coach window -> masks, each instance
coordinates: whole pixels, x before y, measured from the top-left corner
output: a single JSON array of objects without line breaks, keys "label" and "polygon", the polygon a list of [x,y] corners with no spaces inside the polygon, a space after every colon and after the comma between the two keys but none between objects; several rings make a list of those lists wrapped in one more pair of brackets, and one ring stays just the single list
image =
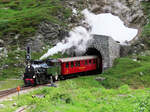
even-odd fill
[{"label": "coach window", "polygon": [[75,62],[75,66],[77,67],[78,66],[78,62]]},{"label": "coach window", "polygon": [[96,62],[95,58],[93,61],[93,64],[97,63]]},{"label": "coach window", "polygon": [[71,63],[71,67],[74,67],[74,63],[72,61]]},{"label": "coach window", "polygon": [[78,66],[80,66],[80,61],[78,61]]},{"label": "coach window", "polygon": [[91,64],[91,60],[89,60],[89,64]]},{"label": "coach window", "polygon": [[69,63],[67,61],[66,66],[66,68],[69,68]]},{"label": "coach window", "polygon": [[87,65],[88,64],[86,59],[85,61],[85,65]]}]

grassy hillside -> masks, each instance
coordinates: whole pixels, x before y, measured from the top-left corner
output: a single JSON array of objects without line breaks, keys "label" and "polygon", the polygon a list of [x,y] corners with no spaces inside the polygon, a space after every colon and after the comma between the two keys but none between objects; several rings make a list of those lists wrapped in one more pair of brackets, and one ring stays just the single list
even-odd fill
[{"label": "grassy hillside", "polygon": [[[85,76],[87,77],[82,77],[70,80],[62,81],[57,83],[58,87],[57,88],[47,87],[42,88],[30,93],[23,95],[20,96],[19,99],[16,97],[11,101],[7,101],[0,103],[5,105],[5,107],[0,109],[0,112],[11,112],[15,111],[21,107],[26,107],[25,111],[30,112],[78,112],[76,111],[83,112],[149,112],[150,108],[150,89],[141,89],[135,90],[131,89],[126,85],[119,87],[121,88],[115,89],[106,89],[98,82],[94,79],[98,76]],[[16,106],[12,106],[14,102],[18,104]],[[36,97],[36,94],[38,96],[46,96],[44,97]],[[32,97],[32,95],[35,96],[35,97]]]},{"label": "grassy hillside", "polygon": [[[150,108],[150,93],[149,95],[150,89],[150,56],[148,51],[146,54],[140,55],[131,56],[123,58],[116,59],[113,67],[102,74],[97,75],[93,76],[83,76],[73,79],[62,81],[57,82],[57,88],[45,87],[30,93],[20,96],[20,98],[14,97],[12,101],[7,101],[0,103],[9,108],[4,108],[0,109],[0,112],[11,112],[16,110],[21,107],[26,107],[26,112],[53,112],[57,111],[66,112],[78,112],[76,111],[85,112],[85,111],[92,112],[124,112],[122,111],[129,112],[149,112]],[[106,79],[100,82],[95,80],[98,77],[105,77]],[[17,105],[12,107],[13,103],[17,103]],[[44,96],[46,97],[36,97],[37,96]],[[35,97],[31,97],[35,95]]]},{"label": "grassy hillside", "polygon": [[33,35],[35,33],[38,26],[41,21],[43,21],[48,20],[48,21],[62,25],[65,25],[65,21],[66,22],[68,17],[71,16],[72,10],[64,6],[62,0],[0,0],[0,32],[0,38],[6,39],[4,38],[12,36],[8,34],[14,33],[17,34],[21,34],[20,39],[24,37],[28,37]]},{"label": "grassy hillside", "polygon": [[105,72],[103,73],[105,74],[101,75],[107,79],[102,82],[102,84],[103,86],[107,88],[116,88],[121,86],[125,84],[128,84],[130,87],[135,88],[139,88],[150,87],[150,57],[149,55],[147,56],[134,56],[123,58],[121,58],[116,60],[113,67]]},{"label": "grassy hillside", "polygon": [[142,34],[142,37],[144,41],[144,43],[148,45],[149,48],[150,46],[150,3],[148,2],[142,2],[142,4],[143,10],[146,16],[147,16],[147,21],[148,19],[147,23],[148,22],[144,27]]},{"label": "grassy hillside", "polygon": [[[20,78],[24,71],[25,53],[25,51],[21,49],[22,50],[18,50],[19,47],[24,46],[24,41],[31,36],[33,36],[37,30],[39,24],[43,21],[49,21],[53,23],[59,24],[61,26],[66,26],[68,18],[72,15],[72,13],[71,9],[66,7],[63,0],[0,0],[0,39],[4,40],[4,47],[6,47],[8,52],[8,56],[4,57],[0,57],[0,62],[1,60],[0,67],[0,80],[2,80],[8,78]],[[46,50],[40,53],[32,53],[32,58],[34,59],[38,59],[41,55],[45,53]],[[19,38],[17,40],[14,38],[16,34],[20,34]]]},{"label": "grassy hillside", "polygon": [[[10,112],[15,111],[19,108],[25,106],[27,112],[84,112],[149,112],[150,110],[150,72],[150,54],[149,52],[146,54],[142,54],[130,56],[122,58],[116,59],[112,68],[106,71],[102,74],[91,76],[78,77],[78,78],[62,81],[57,82],[58,88],[45,87],[27,94],[21,95],[18,100],[18,97],[14,97],[12,101],[5,101],[0,103],[0,104],[4,104],[5,107],[0,109],[0,112]],[[0,21],[1,39],[9,32],[13,32],[20,33],[22,38],[33,35],[36,30],[39,23],[44,20],[49,20],[56,23],[64,25],[66,18],[71,15],[70,9],[65,8],[62,4],[64,0],[10,0],[2,0],[6,2],[0,2],[0,14],[3,16],[0,16]],[[23,74],[24,64],[23,66],[25,51],[17,51],[15,47],[13,51],[8,53],[8,57],[2,58],[0,60],[1,61],[0,66],[7,65],[0,73],[0,80],[16,76],[19,77]],[[150,46],[150,39],[147,37],[150,37],[150,24],[148,23],[144,28],[142,35],[143,39],[148,46]],[[148,20],[150,21],[150,2],[142,2],[145,14],[148,16]],[[33,53],[32,56],[34,59],[38,59],[45,51],[42,53]],[[63,23],[57,15],[64,12],[64,19]],[[106,79],[103,81],[97,81],[94,79],[98,77],[103,77]],[[61,54],[56,54],[58,55],[52,56],[55,58],[62,56]],[[35,95],[40,96],[46,96],[44,97],[31,97]],[[18,105],[13,106],[14,102]],[[18,82],[19,84],[23,82]],[[15,57],[19,57],[19,59]]]}]

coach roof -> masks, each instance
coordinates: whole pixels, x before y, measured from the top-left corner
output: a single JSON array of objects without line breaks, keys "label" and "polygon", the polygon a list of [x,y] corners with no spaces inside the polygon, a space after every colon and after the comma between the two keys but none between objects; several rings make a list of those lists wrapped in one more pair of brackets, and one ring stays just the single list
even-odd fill
[{"label": "coach roof", "polygon": [[75,57],[63,58],[59,58],[60,61],[63,62],[78,61],[83,60],[96,59],[98,57],[96,56],[78,56],[80,57]]}]

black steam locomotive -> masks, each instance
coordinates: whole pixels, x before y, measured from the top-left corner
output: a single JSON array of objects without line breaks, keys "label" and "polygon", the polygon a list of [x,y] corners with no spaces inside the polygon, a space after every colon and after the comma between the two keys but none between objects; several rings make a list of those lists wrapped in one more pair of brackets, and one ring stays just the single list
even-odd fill
[{"label": "black steam locomotive", "polygon": [[30,49],[30,47],[27,47],[26,61],[26,65],[25,69],[24,78],[23,78],[25,86],[32,86],[42,84],[49,83],[49,82],[51,83],[56,80],[58,79],[58,74],[61,74],[57,72],[61,71],[60,70],[59,63],[59,61],[55,59],[39,60],[31,60]]},{"label": "black steam locomotive", "polygon": [[102,70],[102,60],[97,56],[92,55],[88,56],[71,57],[65,58],[54,59],[38,60],[31,60],[30,52],[30,48],[28,47],[27,46],[26,64],[26,66],[24,76],[24,82],[26,86],[30,86],[42,84],[51,82],[49,83],[53,84],[53,81],[60,79],[65,79],[63,78],[69,77],[73,75],[77,76],[80,74],[86,74],[90,72],[95,73],[100,73]]}]

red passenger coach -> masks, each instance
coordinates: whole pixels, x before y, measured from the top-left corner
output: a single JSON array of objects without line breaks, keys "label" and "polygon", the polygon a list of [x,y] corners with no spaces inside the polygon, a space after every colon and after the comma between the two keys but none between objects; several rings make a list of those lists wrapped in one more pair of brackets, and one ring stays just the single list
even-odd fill
[{"label": "red passenger coach", "polygon": [[61,75],[66,75],[78,73],[82,72],[95,71],[99,68],[99,60],[97,56],[82,56],[78,57],[64,58],[59,59],[61,63]]}]

